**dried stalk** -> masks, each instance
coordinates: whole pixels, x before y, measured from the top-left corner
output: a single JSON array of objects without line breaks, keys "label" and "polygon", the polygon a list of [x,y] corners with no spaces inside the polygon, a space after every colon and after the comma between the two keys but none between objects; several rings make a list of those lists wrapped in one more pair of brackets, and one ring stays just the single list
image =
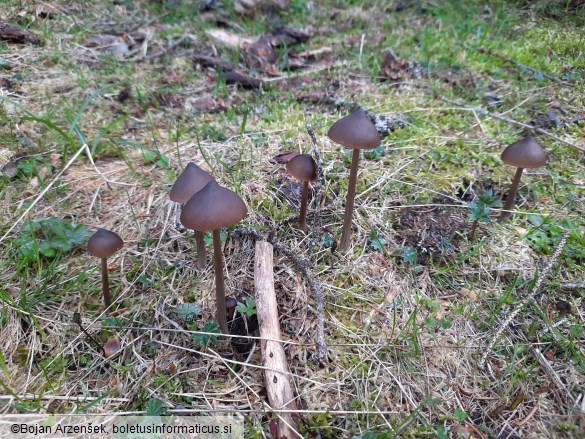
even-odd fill
[{"label": "dried stalk", "polygon": [[548,263],[541,272],[540,272],[532,289],[510,314],[499,327],[483,355],[480,361],[480,367],[486,367],[487,358],[498,340],[504,331],[508,328],[510,324],[526,305],[530,301],[539,293],[542,283],[556,263],[567,241],[570,231],[569,229],[565,229],[561,238],[555,250]]},{"label": "dried stalk", "polygon": [[311,140],[313,147],[313,153],[316,164],[317,178],[315,185],[315,208],[312,227],[311,237],[309,241],[309,254],[313,254],[313,250],[317,240],[320,236],[322,228],[321,208],[322,200],[322,189],[324,182],[324,176],[321,164],[321,157],[314,132],[311,125],[307,123],[306,128]]},{"label": "dried stalk", "polygon": [[264,240],[272,244],[275,249],[291,261],[295,269],[302,274],[315,298],[316,306],[316,351],[313,355],[313,360],[326,360],[328,347],[325,340],[324,329],[324,297],[318,281],[311,272],[310,268],[312,264],[308,261],[296,255],[293,251],[283,244],[278,241],[275,235],[271,232],[266,238],[256,231],[245,228],[237,228],[232,233],[237,236],[249,237],[255,241]]}]

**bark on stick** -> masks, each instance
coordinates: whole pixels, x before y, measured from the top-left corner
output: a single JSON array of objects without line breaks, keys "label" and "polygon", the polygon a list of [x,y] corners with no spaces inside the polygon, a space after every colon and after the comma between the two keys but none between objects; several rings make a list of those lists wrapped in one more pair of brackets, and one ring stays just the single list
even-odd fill
[{"label": "bark on stick", "polygon": [[[266,368],[265,373],[265,383],[270,406],[274,409],[281,409],[296,410],[297,406],[284,349],[280,341],[281,337],[278,315],[278,311],[274,287],[273,260],[273,246],[265,241],[257,241],[255,248],[255,264],[254,268],[255,282],[256,306],[260,332],[263,363]],[[301,437],[298,433],[298,420],[290,413],[280,413],[278,424],[278,438],[296,439]]]}]

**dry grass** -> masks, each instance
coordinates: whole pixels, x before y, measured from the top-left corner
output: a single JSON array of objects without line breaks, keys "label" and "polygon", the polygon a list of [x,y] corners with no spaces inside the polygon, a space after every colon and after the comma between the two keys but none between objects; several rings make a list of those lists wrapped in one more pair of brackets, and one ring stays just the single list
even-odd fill
[{"label": "dry grass", "polygon": [[[575,210],[565,216],[566,202],[583,190],[577,150],[553,141],[551,169],[530,173],[527,185],[537,186],[537,197],[525,188],[515,221],[505,225],[481,225],[477,242],[469,243],[466,205],[457,193],[464,181],[477,188],[487,179],[503,194],[511,176],[496,162],[503,142],[522,134],[514,127],[434,99],[426,89],[432,78],[413,79],[399,86],[379,83],[342,43],[355,34],[353,27],[337,39],[327,34],[316,38],[315,46],[333,41],[338,59],[326,74],[308,74],[304,87],[317,90],[331,84],[331,97],[364,103],[376,113],[405,112],[413,123],[390,137],[383,157],[362,160],[358,186],[352,247],[342,256],[320,240],[312,254],[306,254],[310,240],[284,219],[294,215],[295,186],[270,158],[285,150],[311,151],[303,126],[310,121],[317,133],[324,174],[322,217],[326,232],[335,237],[341,225],[348,170],[340,148],[323,135],[338,113],[325,106],[307,107],[294,103],[294,93],[283,89],[279,107],[274,93],[225,89],[220,92],[231,109],[222,114],[204,114],[152,104],[162,85],[185,97],[216,97],[214,84],[201,72],[193,73],[189,59],[204,43],[179,48],[176,57],[162,57],[139,63],[111,61],[79,44],[87,35],[80,23],[95,23],[96,33],[105,32],[109,23],[152,19],[155,6],[144,3],[141,8],[110,7],[106,17],[100,5],[87,5],[59,20],[40,23],[51,45],[39,47],[8,45],[3,57],[25,76],[17,89],[1,95],[67,130],[83,103],[78,125],[89,145],[68,165],[63,139],[43,123],[21,120],[24,111],[3,100],[8,120],[1,132],[14,133],[11,147],[20,160],[36,156],[46,169],[44,176],[3,181],[0,194],[3,247],[0,254],[0,331],[3,339],[0,378],[6,387],[0,398],[0,412],[139,412],[152,397],[163,401],[167,411],[194,413],[239,411],[252,419],[250,437],[260,437],[272,411],[266,400],[258,339],[251,335],[252,350],[239,354],[225,338],[206,349],[193,345],[194,330],[173,312],[180,303],[197,303],[202,309],[199,328],[215,314],[213,269],[196,270],[192,234],[178,223],[179,208],[167,198],[170,185],[188,160],[211,169],[221,184],[235,189],[250,208],[243,226],[262,232],[267,228],[262,218],[271,218],[280,225],[276,236],[301,258],[308,259],[326,297],[325,325],[330,361],[319,363],[310,360],[315,349],[316,303],[301,275],[284,255],[275,255],[275,280],[286,350],[306,437],[350,437],[374,430],[409,437],[431,437],[446,426],[451,437],[578,437],[585,428],[584,314],[582,290],[560,295],[573,306],[570,315],[559,314],[554,284],[526,306],[496,344],[484,370],[478,363],[496,329],[528,292],[530,283],[548,258],[526,239],[531,227],[526,214],[550,216],[558,224],[566,218],[582,227],[583,202],[574,199]],[[112,229],[123,237],[126,247],[108,261],[117,310],[108,317],[102,311],[98,262],[79,248],[56,260],[23,266],[13,243],[24,223],[43,217],[60,217],[92,228]],[[228,235],[224,245],[226,289],[240,300],[253,295],[253,241]],[[108,360],[73,322],[73,312],[81,313],[85,329],[102,342],[118,334],[124,349]],[[570,266],[562,263],[547,280],[570,283],[582,281],[584,260],[574,257]],[[140,28],[151,33],[149,54],[169,44],[160,24]],[[521,89],[508,109],[525,109],[528,100],[540,98],[535,89]],[[130,81],[134,87],[130,105],[117,101],[120,88]],[[409,263],[401,257],[404,245],[419,251],[418,261]],[[169,159],[162,166],[145,158],[146,147]],[[556,134],[577,143],[582,127]],[[197,30],[184,23],[170,33],[191,35]],[[577,191],[566,185],[568,170],[573,170]],[[10,227],[35,200],[29,214],[8,233]],[[240,135],[243,105],[247,105],[245,135]],[[227,139],[203,132],[203,127],[218,129]],[[504,84],[511,95],[519,84],[511,79]],[[325,6],[315,12],[320,21],[329,15]],[[560,195],[544,197],[543,190],[555,187]],[[378,250],[372,240],[374,231],[384,244]],[[21,9],[11,3],[7,17]],[[572,90],[582,100],[581,83]],[[555,83],[559,97],[569,92]],[[80,148],[74,130],[69,133]]]}]

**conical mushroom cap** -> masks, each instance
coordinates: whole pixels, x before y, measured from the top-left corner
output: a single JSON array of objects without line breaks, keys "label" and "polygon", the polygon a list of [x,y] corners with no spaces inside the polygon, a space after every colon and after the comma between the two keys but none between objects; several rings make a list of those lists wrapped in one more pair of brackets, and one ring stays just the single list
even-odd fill
[{"label": "conical mushroom cap", "polygon": [[181,212],[180,221],[187,228],[202,232],[204,231],[215,230],[235,224],[245,217],[247,213],[247,207],[238,195],[228,189],[221,187],[214,181],[210,181],[202,190],[198,192],[186,203]]},{"label": "conical mushroom cap", "polygon": [[169,196],[171,200],[180,203],[187,203],[191,197],[205,187],[206,184],[214,178],[207,172],[195,164],[190,162],[176,180],[170,192]]},{"label": "conical mushroom cap", "polygon": [[317,176],[316,171],[316,164],[314,160],[311,155],[307,154],[301,154],[303,155],[298,155],[291,159],[286,165],[286,169],[291,175],[299,180],[304,181],[312,181],[316,180]]},{"label": "conical mushroom cap", "polygon": [[374,125],[367,116],[364,110],[361,108],[353,113],[337,121],[332,125],[327,134],[330,139],[350,149],[371,149],[380,145],[381,138]]},{"label": "conical mushroom cap", "polygon": [[87,246],[88,252],[93,256],[101,258],[108,258],[123,247],[124,243],[120,236],[115,233],[105,229],[100,228],[90,237]]},{"label": "conical mushroom cap", "polygon": [[534,137],[530,136],[525,137],[525,138],[510,145],[502,152],[501,157],[502,161],[507,164],[521,168],[538,168],[546,165],[547,158],[544,150]]}]

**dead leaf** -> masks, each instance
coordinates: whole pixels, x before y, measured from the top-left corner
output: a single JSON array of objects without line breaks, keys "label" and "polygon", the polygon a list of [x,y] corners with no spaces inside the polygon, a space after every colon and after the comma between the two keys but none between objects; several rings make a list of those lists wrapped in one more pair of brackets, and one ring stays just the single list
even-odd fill
[{"label": "dead leaf", "polygon": [[168,108],[182,108],[184,100],[183,97],[177,94],[165,93],[161,93],[156,95],[156,99],[158,103]]},{"label": "dead leaf", "polygon": [[32,13],[37,17],[45,19],[51,19],[57,16],[57,15],[61,15],[65,14],[65,10],[59,6],[43,2],[35,7],[34,10],[30,11]]},{"label": "dead leaf", "polygon": [[132,97],[132,88],[131,84],[126,84],[119,93],[117,97],[117,100],[122,103],[126,101],[130,98]]},{"label": "dead leaf", "polygon": [[[244,45],[246,62],[251,68],[258,68],[270,75],[277,76],[280,74],[276,63],[279,57],[278,53],[274,49],[281,46],[290,47],[295,44],[306,42],[315,32],[314,28],[310,26],[303,28],[295,28],[287,26],[279,26],[261,37],[253,43]],[[289,58],[289,67],[298,67],[304,65],[304,61],[299,63],[294,61],[294,57]]]},{"label": "dead leaf", "polygon": [[274,156],[270,159],[270,163],[278,164],[282,164],[286,163],[299,154],[298,150],[290,150],[292,151],[288,151],[280,153]]},{"label": "dead leaf", "polygon": [[112,356],[121,350],[121,341],[119,337],[120,336],[114,336],[116,337],[110,339],[104,344],[103,348],[105,357],[108,358]]},{"label": "dead leaf", "polygon": [[27,30],[18,27],[12,26],[5,21],[0,19],[0,40],[5,40],[10,42],[24,44],[24,43],[37,44],[41,43],[40,37]]},{"label": "dead leaf", "polygon": [[381,71],[381,76],[393,80],[402,80],[406,79],[410,77],[410,73],[411,63],[406,60],[400,60],[391,48],[386,54],[382,64]]},{"label": "dead leaf", "polygon": [[227,110],[229,105],[223,100],[218,98],[215,99],[211,98],[192,98],[188,99],[188,103],[197,111],[204,113],[215,113]]},{"label": "dead leaf", "polygon": [[0,89],[11,90],[12,90],[12,85],[8,79],[4,78],[0,78]]},{"label": "dead leaf", "polygon": [[474,301],[476,301],[478,300],[478,296],[475,292],[464,287],[462,287],[460,291],[461,294],[466,297]]},{"label": "dead leaf", "polygon": [[245,88],[258,88],[262,85],[262,81],[251,77],[240,71],[234,70],[235,71],[224,72],[219,76],[228,84],[236,84],[240,85]]},{"label": "dead leaf", "polygon": [[112,35],[102,35],[98,36],[91,37],[83,41],[82,45],[89,48],[93,48],[97,50],[102,51],[116,55],[123,55],[128,54],[130,50],[129,46],[123,38],[118,36]]},{"label": "dead leaf", "polygon": [[244,45],[253,43],[253,39],[239,35],[235,33],[227,31],[223,29],[210,29],[205,31],[206,35],[220,43],[230,48],[237,49],[242,48]]},{"label": "dead leaf", "polygon": [[1,169],[1,173],[10,179],[11,179],[17,176],[18,170],[15,163],[12,161],[10,161],[3,165]]}]

